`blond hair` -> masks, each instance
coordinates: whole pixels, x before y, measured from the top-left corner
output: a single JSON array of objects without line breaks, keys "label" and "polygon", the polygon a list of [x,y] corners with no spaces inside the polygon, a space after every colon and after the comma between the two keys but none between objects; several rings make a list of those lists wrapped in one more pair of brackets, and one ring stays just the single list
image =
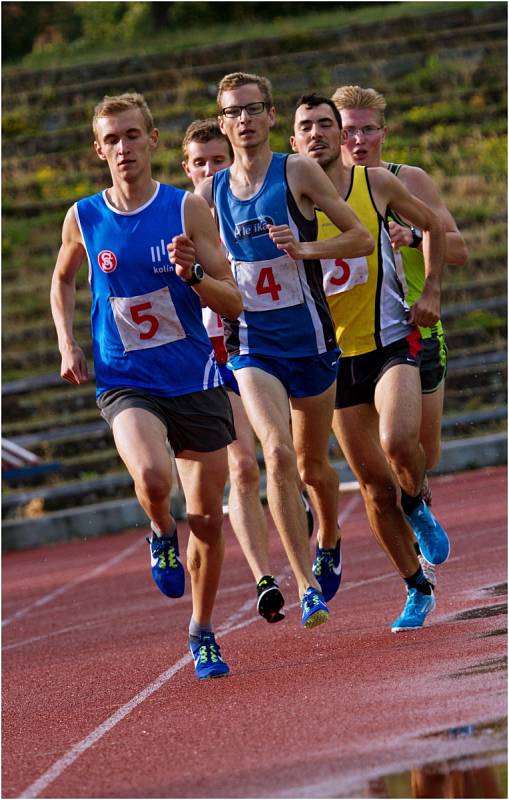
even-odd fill
[{"label": "blond hair", "polygon": [[110,116],[126,111],[134,109],[140,109],[148,134],[154,129],[154,121],[150,110],[142,94],[138,93],[125,93],[115,96],[110,96],[106,95],[100,103],[95,107],[92,125],[95,137],[97,137],[98,131],[97,122],[99,118]]},{"label": "blond hair", "polygon": [[216,139],[222,140],[226,143],[231,158],[233,159],[233,153],[229,139],[221,131],[216,118],[210,118],[206,119],[196,120],[189,125],[185,133],[182,143],[182,151],[185,159],[187,160],[189,155],[188,151],[188,147],[191,142],[207,143]]},{"label": "blond hair", "polygon": [[385,122],[384,112],[387,104],[383,95],[372,88],[363,88],[356,85],[338,87],[331,98],[340,113],[344,109],[350,109],[363,108],[372,110],[378,113],[380,124],[384,126]]},{"label": "blond hair", "polygon": [[245,85],[252,84],[256,84],[260,90],[263,98],[269,107],[273,107],[272,88],[270,80],[262,76],[241,72],[236,72],[225,75],[221,80],[218,86],[217,101],[219,108],[221,108],[221,97],[224,92],[233,90]]}]

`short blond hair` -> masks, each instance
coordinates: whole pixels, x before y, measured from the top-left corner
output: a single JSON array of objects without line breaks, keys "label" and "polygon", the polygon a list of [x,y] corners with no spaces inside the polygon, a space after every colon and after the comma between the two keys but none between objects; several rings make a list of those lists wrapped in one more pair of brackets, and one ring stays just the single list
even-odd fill
[{"label": "short blond hair", "polygon": [[207,143],[217,139],[225,142],[231,158],[233,159],[233,153],[229,139],[224,135],[220,129],[218,122],[216,118],[202,119],[196,120],[189,125],[185,133],[182,143],[182,152],[186,161],[189,156],[188,147],[191,142]]},{"label": "short blond hair", "polygon": [[147,132],[150,133],[154,128],[154,123],[152,114],[143,95],[139,93],[125,93],[115,96],[110,96],[106,95],[100,103],[95,107],[92,125],[95,137],[97,137],[98,131],[97,122],[99,118],[110,116],[133,109],[137,109],[141,112]]},{"label": "short blond hair", "polygon": [[241,72],[236,72],[225,75],[219,83],[218,87],[217,100],[218,106],[221,110],[221,97],[224,92],[233,90],[249,84],[254,84],[258,86],[265,102],[271,107],[273,106],[272,90],[272,86],[269,79],[259,75]]},{"label": "short blond hair", "polygon": [[338,87],[331,98],[340,113],[344,109],[350,109],[363,108],[372,110],[378,113],[380,124],[385,125],[385,119],[384,113],[387,105],[384,96],[379,92],[372,88],[363,88],[357,85],[346,86]]}]

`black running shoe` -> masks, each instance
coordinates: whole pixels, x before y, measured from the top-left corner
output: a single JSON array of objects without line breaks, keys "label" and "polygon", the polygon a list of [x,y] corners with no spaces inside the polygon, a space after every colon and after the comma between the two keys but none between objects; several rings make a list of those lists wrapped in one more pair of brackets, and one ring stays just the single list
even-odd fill
[{"label": "black running shoe", "polygon": [[259,581],[256,586],[258,598],[257,605],[258,613],[270,623],[274,623],[283,620],[285,615],[281,612],[284,605],[284,598],[274,577],[270,575],[265,575]]},{"label": "black running shoe", "polygon": [[305,510],[307,519],[308,531],[308,535],[311,540],[314,528],[314,518],[313,513],[306,494],[302,491],[301,496]]}]

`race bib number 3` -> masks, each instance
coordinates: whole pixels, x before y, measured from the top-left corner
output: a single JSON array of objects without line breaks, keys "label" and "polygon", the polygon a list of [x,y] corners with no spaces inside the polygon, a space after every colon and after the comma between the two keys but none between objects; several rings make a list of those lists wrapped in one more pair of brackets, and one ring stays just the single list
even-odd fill
[{"label": "race bib number 3", "polygon": [[243,299],[244,309],[248,311],[261,311],[274,310],[302,304],[304,300],[297,263],[286,254],[275,259],[252,262],[234,261],[234,274]]},{"label": "race bib number 3", "polygon": [[141,350],[161,346],[185,338],[185,333],[179,319],[168,288],[164,288],[142,295],[124,298],[120,297],[111,297],[110,301],[114,317],[125,351]]},{"label": "race bib number 3", "polygon": [[346,291],[357,285],[367,283],[368,279],[368,263],[366,257],[357,257],[359,258],[341,259],[334,260],[332,259],[322,260],[323,278],[324,292],[329,296]]}]

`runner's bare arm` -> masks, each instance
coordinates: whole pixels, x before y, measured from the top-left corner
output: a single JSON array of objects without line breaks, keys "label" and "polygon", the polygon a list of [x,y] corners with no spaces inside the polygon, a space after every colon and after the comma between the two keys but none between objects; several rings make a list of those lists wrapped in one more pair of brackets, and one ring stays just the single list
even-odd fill
[{"label": "runner's bare arm", "polygon": [[287,164],[287,176],[290,189],[304,216],[311,219],[315,208],[320,208],[341,232],[338,236],[323,240],[308,242],[297,242],[286,225],[269,227],[269,234],[276,245],[293,258],[307,259],[336,258],[349,258],[370,254],[374,247],[373,238],[351,209],[340,197],[332,183],[319,166],[306,157],[298,155],[290,155]]},{"label": "runner's bare arm", "polygon": [[199,185],[195,187],[194,193],[204,198],[211,209],[213,206],[213,202],[212,187],[213,181],[212,176],[201,181]]},{"label": "runner's bare arm", "polygon": [[415,324],[428,327],[434,325],[440,318],[441,283],[446,251],[444,223],[440,217],[418,198],[411,194],[400,180],[383,168],[371,168],[369,174],[375,200],[380,205],[382,196],[384,208],[389,207],[413,225],[421,229],[423,233],[422,249],[424,258],[425,282],[423,292],[410,309],[410,321]]},{"label": "runner's bare arm", "polygon": [[62,242],[52,277],[50,296],[51,308],[58,339],[58,344],[62,359],[61,364],[61,377],[72,384],[79,384],[87,382],[89,377],[85,354],[73,335],[73,325],[76,289],[75,284],[76,275],[85,256],[85,251],[74,212],[73,206],[68,211],[64,220],[62,231]]},{"label": "runner's bare arm", "polygon": [[[433,210],[442,220],[445,226],[446,240],[446,263],[461,266],[466,263],[468,256],[468,250],[463,237],[458,229],[454,218],[444,203],[436,185],[430,176],[420,168],[403,164],[397,176],[410,192]],[[412,232],[407,228],[391,223],[391,236],[394,246],[398,247],[411,244],[412,240]]]},{"label": "runner's bare arm", "polygon": [[219,235],[205,200],[195,194],[187,194],[184,213],[187,236],[176,237],[168,248],[171,260],[176,266],[176,274],[185,279],[191,278],[191,268],[195,259],[202,265],[206,274],[201,282],[193,286],[202,303],[230,319],[236,319],[242,311],[242,300],[220,241]]}]

